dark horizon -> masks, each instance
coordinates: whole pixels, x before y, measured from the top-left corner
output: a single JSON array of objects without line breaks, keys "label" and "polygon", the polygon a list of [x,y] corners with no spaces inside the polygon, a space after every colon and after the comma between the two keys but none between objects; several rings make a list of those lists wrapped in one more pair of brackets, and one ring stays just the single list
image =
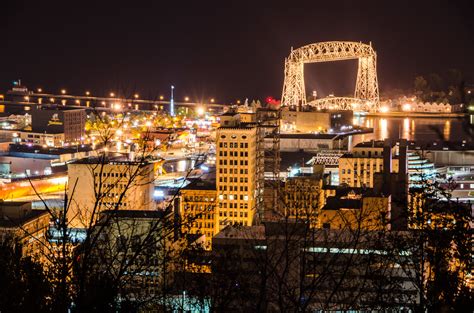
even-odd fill
[{"label": "dark horizon", "polygon": [[[474,48],[474,31],[469,2],[430,1],[382,3],[374,1],[366,1],[362,4],[345,1],[332,4],[305,1],[296,8],[289,2],[254,3],[242,1],[235,3],[145,3],[85,3],[70,5],[66,2],[45,3],[18,1],[6,5],[2,29],[3,51],[1,60],[0,91],[10,89],[12,81],[19,79],[30,89],[41,87],[44,91],[57,93],[64,87],[70,94],[83,94],[86,89],[97,95],[105,95],[111,91],[137,92],[144,98],[169,97],[169,85],[176,85],[176,98],[206,99],[215,98],[217,102],[233,102],[238,99],[262,99],[268,95],[280,99],[283,80],[283,63],[291,48],[317,42],[337,40],[371,42],[377,52],[379,85],[382,92],[396,88],[409,89],[417,75],[442,74],[451,68],[460,69],[468,83],[473,83],[474,61],[468,55]],[[356,62],[349,61],[306,65],[306,91],[317,89],[319,95],[352,93],[354,87]]]}]

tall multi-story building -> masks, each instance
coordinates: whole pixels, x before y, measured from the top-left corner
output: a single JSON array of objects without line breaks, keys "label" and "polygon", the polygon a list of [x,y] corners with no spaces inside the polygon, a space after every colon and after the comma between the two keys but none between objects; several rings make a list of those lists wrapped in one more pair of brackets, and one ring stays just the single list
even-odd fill
[{"label": "tall multi-story building", "polygon": [[112,159],[105,157],[93,157],[79,160],[73,163],[68,164],[68,198],[70,202],[70,206],[67,212],[68,220],[70,227],[81,228],[86,228],[92,226],[97,219],[99,213],[105,210],[150,210],[154,209],[153,193],[154,183],[154,167],[152,163]]},{"label": "tall multi-story building", "polygon": [[398,158],[394,157],[396,154],[397,147],[395,143],[380,141],[371,141],[357,144],[351,153],[344,154],[339,160],[339,184],[346,184],[351,187],[368,187],[372,188],[374,185],[374,173],[382,172],[384,167],[384,144],[390,145],[390,149],[386,150],[390,153],[391,165],[392,168],[390,172],[398,172],[399,162]]},{"label": "tall multi-story building", "polygon": [[182,225],[183,231],[193,234],[201,234],[205,236],[205,249],[211,249],[212,242],[212,238],[219,230],[216,207],[217,203],[216,183],[201,180],[197,180],[184,187],[180,191],[180,215],[182,219]]},{"label": "tall multi-story building", "polygon": [[283,191],[284,202],[283,207],[283,212],[286,217],[303,221],[308,221],[313,225],[317,225],[319,211],[325,202],[323,189],[323,179],[322,175],[314,174],[316,175],[301,175],[288,178],[285,184]]},{"label": "tall multi-story building", "polygon": [[221,116],[221,127],[218,128],[216,136],[216,181],[218,197],[218,217],[219,228],[221,229],[226,225],[242,225],[249,226],[253,224],[254,219],[262,204],[263,186],[263,152],[259,140],[262,139],[260,135],[260,129],[257,123],[253,122],[251,116],[247,114],[243,123],[239,113],[228,112]]},{"label": "tall multi-story building", "polygon": [[31,130],[34,133],[64,134],[64,143],[77,143],[81,141],[85,135],[85,130],[86,114],[85,109],[57,108],[53,108],[41,107],[43,108],[31,110],[32,119]]}]

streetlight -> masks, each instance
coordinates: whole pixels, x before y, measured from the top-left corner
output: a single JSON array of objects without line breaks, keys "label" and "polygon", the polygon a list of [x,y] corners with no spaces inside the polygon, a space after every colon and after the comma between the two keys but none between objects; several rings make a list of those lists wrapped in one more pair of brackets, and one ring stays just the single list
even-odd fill
[{"label": "streetlight", "polygon": [[184,99],[185,101],[189,101],[189,97],[186,96]]},{"label": "streetlight", "polygon": [[89,96],[91,94],[89,93],[91,92],[87,91],[85,92],[86,96]]},{"label": "streetlight", "polygon": [[139,97],[139,94],[135,94],[134,97],[136,99],[140,98]]},{"label": "streetlight", "polygon": [[214,103],[215,101],[214,97],[213,99],[212,97],[210,100],[211,103]]},{"label": "streetlight", "polygon": [[61,92],[61,94],[64,94],[62,95],[66,94],[66,90],[64,89],[62,89]]},{"label": "streetlight", "polygon": [[174,88],[175,88],[172,84],[171,86],[171,91],[170,108],[170,115],[173,116],[175,115],[174,110]]},{"label": "streetlight", "polygon": [[115,97],[115,93],[113,92],[111,92],[110,95],[110,97]]},{"label": "streetlight", "polygon": [[159,98],[160,100],[164,100],[164,96],[162,95],[160,95]]},{"label": "streetlight", "polygon": [[40,93],[42,92],[42,88],[37,88],[37,92]]}]

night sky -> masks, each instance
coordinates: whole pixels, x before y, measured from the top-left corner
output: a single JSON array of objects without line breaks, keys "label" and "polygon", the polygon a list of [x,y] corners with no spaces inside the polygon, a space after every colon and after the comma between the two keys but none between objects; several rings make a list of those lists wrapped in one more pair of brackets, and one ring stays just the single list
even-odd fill
[{"label": "night sky", "polygon": [[[218,102],[233,102],[237,99],[260,98],[270,95],[280,99],[283,79],[283,63],[292,46],[296,48],[314,42],[340,40],[371,42],[378,54],[378,75],[381,90],[411,87],[414,77],[419,74],[442,73],[451,68],[458,68],[464,73],[470,83],[474,83],[474,11],[469,1],[315,1],[199,1],[116,1],[107,3],[103,1],[88,2],[84,1],[2,1],[0,69],[0,91],[9,89],[13,80],[21,78],[23,84],[32,89],[42,87],[44,91],[58,93],[61,88],[66,88],[70,94],[83,94],[86,89],[97,95],[104,95],[110,91],[125,93],[139,92],[142,97],[155,98],[162,94],[168,97],[170,84],[176,85],[176,98],[208,99],[214,96]],[[305,67],[307,90],[316,89],[320,95],[353,93],[356,72],[356,61],[349,61],[313,64]]]}]

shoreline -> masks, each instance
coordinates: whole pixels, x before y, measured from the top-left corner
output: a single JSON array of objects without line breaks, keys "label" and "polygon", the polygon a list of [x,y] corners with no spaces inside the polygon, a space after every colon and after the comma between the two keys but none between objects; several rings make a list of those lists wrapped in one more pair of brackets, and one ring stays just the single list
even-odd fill
[{"label": "shoreline", "polygon": [[468,113],[433,113],[411,112],[413,113],[407,112],[392,112],[384,113],[378,112],[380,113],[369,113],[365,114],[365,116],[370,117],[401,117],[405,118],[406,117],[411,118],[409,117],[426,118],[461,118],[465,117],[469,115]]}]

